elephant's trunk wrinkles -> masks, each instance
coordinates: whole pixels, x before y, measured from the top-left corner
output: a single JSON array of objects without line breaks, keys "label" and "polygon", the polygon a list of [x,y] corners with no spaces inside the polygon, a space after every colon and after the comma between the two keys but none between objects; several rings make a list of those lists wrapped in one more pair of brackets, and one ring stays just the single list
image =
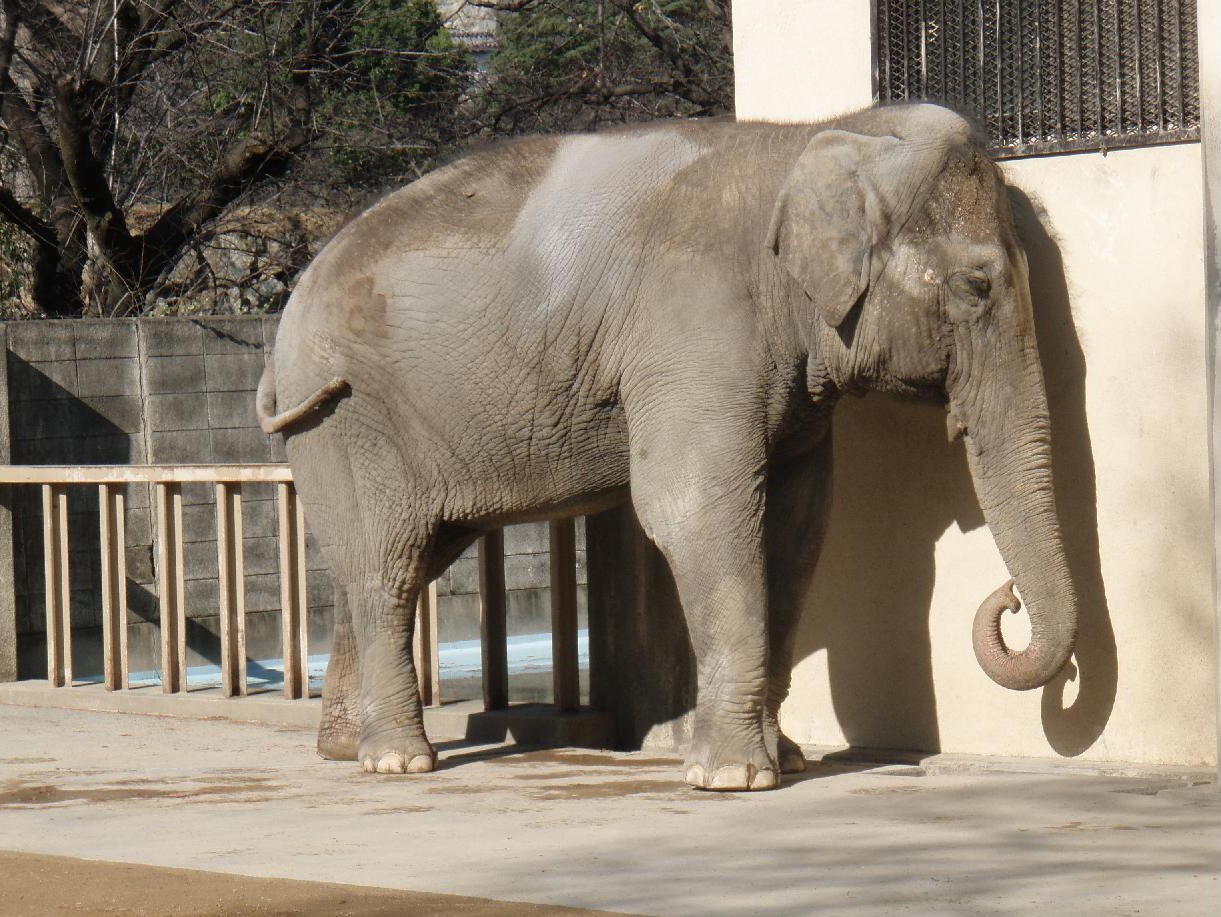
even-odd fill
[{"label": "elephant's trunk wrinkles", "polygon": [[[972,630],[975,655],[986,674],[1001,686],[1016,690],[1029,690],[1047,683],[1064,665],[1073,651],[1077,628],[1077,601],[1065,555],[1053,492],[1048,411],[1038,359],[1029,354],[1019,375],[1022,381],[1012,387],[999,384],[989,392],[980,392],[976,410],[967,410],[967,455],[977,494],[986,519],[1013,579],[992,593],[979,607]],[[1005,644],[999,625],[1004,611],[1015,612],[1023,606],[1011,590],[1015,581],[1022,594],[1031,623],[1031,638],[1028,648],[1015,652]],[[989,397],[1003,391],[1008,397]]]}]

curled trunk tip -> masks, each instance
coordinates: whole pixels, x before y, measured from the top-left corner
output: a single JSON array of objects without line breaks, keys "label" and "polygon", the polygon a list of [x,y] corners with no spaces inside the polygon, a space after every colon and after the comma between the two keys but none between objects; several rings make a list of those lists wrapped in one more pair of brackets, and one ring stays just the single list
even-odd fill
[{"label": "curled trunk tip", "polygon": [[1022,608],[1022,603],[1013,590],[1014,580],[1010,579],[986,598],[980,606],[974,620],[972,637],[973,647],[980,666],[993,681],[1002,686],[1014,690],[1030,690],[1046,684],[1060,670],[1071,653],[1073,642],[1072,636],[1066,641],[1054,639],[1040,628],[1037,621],[1032,621],[1032,633],[1030,645],[1024,650],[1014,651],[1006,645],[1001,630],[1001,618],[1006,611],[1015,613]]}]

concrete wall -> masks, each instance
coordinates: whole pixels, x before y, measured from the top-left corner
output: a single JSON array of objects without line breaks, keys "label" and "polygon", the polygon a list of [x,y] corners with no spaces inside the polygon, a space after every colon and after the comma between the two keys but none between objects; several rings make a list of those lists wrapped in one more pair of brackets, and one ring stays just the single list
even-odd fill
[{"label": "concrete wall", "polygon": [[[550,560],[548,550],[548,526],[545,522],[510,526],[505,529],[505,577],[508,636],[546,633],[550,631]],[[440,617],[439,628],[442,642],[477,639],[479,635],[478,556],[477,545],[471,545],[437,581]],[[581,517],[576,520],[577,544],[578,626],[586,627],[586,581],[585,520]]]},{"label": "concrete wall", "polygon": [[[1217,471],[1221,456],[1221,415],[1217,412],[1221,401],[1221,377],[1218,373],[1218,356],[1221,351],[1221,3],[1207,2],[1199,5],[1198,13],[1202,122],[1201,128],[1202,152],[1205,167],[1204,232],[1206,243],[1206,305],[1209,373],[1210,469],[1212,473],[1211,485],[1214,603],[1218,601],[1217,590],[1221,577],[1221,483]],[[1218,640],[1221,644],[1221,605],[1217,606]]]},{"label": "concrete wall", "polygon": [[[283,442],[260,431],[252,411],[252,396],[274,336],[275,319],[244,317],[219,319],[86,320],[9,323],[6,327],[10,460],[16,464],[101,464],[283,461]],[[248,638],[252,659],[278,655],[280,606],[274,489],[268,484],[243,487]],[[184,486],[186,597],[192,665],[218,658],[217,574],[214,496],[209,485]],[[43,673],[44,598],[41,503],[37,487],[12,489],[15,606],[23,678]],[[127,555],[131,670],[155,669],[158,657],[156,586],[152,540],[152,487],[136,484],[127,489]],[[72,602],[77,672],[100,671],[100,641],[91,630],[100,626],[97,490],[87,487],[69,489]],[[332,593],[324,566],[311,542],[309,583],[311,637],[322,650],[329,644]]]},{"label": "concrete wall", "polygon": [[[284,461],[283,439],[261,432],[253,413],[253,393],[274,340],[278,316],[190,319],[84,320],[9,323],[0,329],[7,347],[6,372],[0,372],[0,411],[7,410],[8,422],[0,415],[0,460],[20,464],[234,463]],[[11,586],[0,590],[0,680],[41,676],[45,673],[45,619],[41,504],[38,488],[10,488],[5,498],[12,512],[0,513],[0,582]],[[252,659],[279,656],[280,605],[275,490],[269,485],[248,485],[243,489],[248,649]],[[191,665],[218,660],[217,573],[214,495],[209,485],[184,486],[186,592]],[[75,672],[101,673],[97,492],[91,487],[69,489]],[[157,668],[159,648],[150,486],[132,486],[127,489],[127,553],[130,651],[133,672]],[[551,626],[546,524],[514,526],[505,532],[509,635],[547,632]],[[472,546],[438,581],[442,640],[478,638],[477,556]],[[333,612],[330,579],[311,537],[308,547],[311,652],[329,650]],[[584,623],[584,529],[578,530],[578,594]]]},{"label": "concrete wall", "polygon": [[[781,714],[789,736],[806,743],[1020,756],[1078,756],[1093,760],[1200,765],[1217,761],[1217,687],[1206,399],[1204,261],[1200,147],[1190,144],[1010,161],[1004,165],[1030,262],[1038,334],[1049,392],[1058,501],[1072,572],[1081,593],[1081,634],[1071,668],[1043,689],[1020,694],[997,687],[978,669],[970,644],[971,619],[979,602],[1009,576],[978,508],[961,445],[946,445],[943,409],[870,396],[841,404],[834,423],[835,489],[827,539],[799,635],[792,693]],[[690,697],[689,655],[669,574],[627,512],[589,521],[594,702],[616,710],[626,740],[661,747],[682,738]],[[870,2],[851,0],[833,5],[789,0],[738,0],[734,10],[738,118],[784,121],[817,120],[869,103],[872,93]],[[665,667],[661,675],[642,665],[632,675],[633,696],[614,666],[597,667],[601,657],[624,661],[635,655]]]},{"label": "concrete wall", "polygon": [[[1214,634],[1208,475],[1201,170],[1198,144],[1009,161],[1005,173],[1034,206],[1020,206],[1053,416],[1057,487],[1073,571],[1082,591],[1082,626],[1074,679],[1021,695],[994,686],[977,668],[970,648],[969,621],[977,602],[1008,576],[975,504],[960,448],[944,445],[941,412],[870,398],[843,406],[836,427],[837,488],[823,561],[799,642],[793,696],[784,711],[785,728],[796,740],[1018,755],[1079,755],[1093,759],[1202,764],[1216,758],[1217,651]],[[824,5],[790,1],[734,4],[738,117],[816,119],[862,103],[872,92],[868,44],[868,0],[837,3],[838,25],[828,30]],[[777,22],[803,42],[776,41]]]}]

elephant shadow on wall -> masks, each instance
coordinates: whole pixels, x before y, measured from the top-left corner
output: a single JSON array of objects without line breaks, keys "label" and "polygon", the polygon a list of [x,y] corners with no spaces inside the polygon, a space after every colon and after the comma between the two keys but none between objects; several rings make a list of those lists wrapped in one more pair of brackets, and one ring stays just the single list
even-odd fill
[{"label": "elephant shadow on wall", "polygon": [[[984,526],[961,444],[947,445],[944,408],[873,396],[848,399],[837,409],[834,427],[835,479],[828,533],[796,644],[796,665],[824,651],[831,705],[843,735],[850,746],[936,752],[942,748],[929,633],[938,541],[951,525],[970,532]],[[1014,215],[1028,254],[1039,344],[1050,408],[1057,501],[1069,565],[1079,593],[1079,636],[1073,660],[1042,691],[1042,727],[1048,743],[1059,755],[1077,756],[1098,740],[1111,714],[1117,686],[1116,652],[1099,559],[1094,463],[1085,405],[1085,361],[1073,322],[1060,250],[1027,195],[1011,188]],[[694,664],[672,578],[659,552],[646,541],[628,508],[592,517],[588,526],[593,706],[613,711],[623,746],[663,748],[683,744],[694,699]],[[966,638],[977,603],[985,596],[961,594],[961,624]],[[811,699],[797,697],[789,707],[808,707]]]}]

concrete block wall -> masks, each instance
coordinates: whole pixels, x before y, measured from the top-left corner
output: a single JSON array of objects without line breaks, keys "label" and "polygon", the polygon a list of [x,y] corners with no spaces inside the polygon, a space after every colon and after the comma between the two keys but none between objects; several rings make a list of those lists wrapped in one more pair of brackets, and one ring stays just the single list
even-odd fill
[{"label": "concrete block wall", "polygon": [[[548,526],[545,522],[511,526],[505,529],[505,578],[507,597],[508,631],[510,636],[550,632],[550,560],[548,550]],[[476,545],[472,545],[438,580],[440,638],[444,642],[479,638],[478,559]],[[586,627],[587,619],[585,521],[583,517],[577,520],[577,546],[578,618],[580,627]]]},{"label": "concrete block wall", "polygon": [[[283,461],[283,442],[260,431],[253,413],[253,394],[274,337],[275,318],[242,317],[217,319],[87,320],[11,323],[6,326],[10,461],[15,464],[237,463]],[[275,497],[272,485],[248,485],[243,489],[248,643],[252,659],[279,655],[279,587]],[[183,489],[187,612],[192,665],[218,659],[217,572],[214,496],[209,485],[187,485]],[[13,489],[14,590],[22,677],[41,675],[43,668],[44,599],[41,502],[37,487]],[[127,551],[131,664],[133,671],[157,667],[158,642],[152,486],[132,485],[127,488]],[[97,494],[93,487],[70,488],[71,577],[76,669],[84,674],[100,670],[100,643],[89,630],[100,626]],[[311,641],[317,651],[330,646],[332,586],[311,539],[308,558]]]},{"label": "concrete block wall", "polygon": [[[253,411],[254,392],[274,340],[278,317],[50,321],[10,323],[1,328],[7,345],[8,424],[0,424],[12,464],[244,463],[284,461],[283,440],[259,430]],[[41,498],[37,487],[20,487],[8,494],[12,525],[13,583],[11,594],[0,598],[15,608],[20,677],[41,677],[46,668]],[[246,485],[243,492],[248,647],[254,659],[279,656],[279,590],[276,504],[273,485]],[[188,636],[192,665],[219,659],[215,501],[209,485],[188,485],[183,488]],[[81,674],[100,672],[100,574],[96,488],[69,489],[74,668]],[[129,643],[132,671],[155,669],[159,660],[152,486],[127,487],[127,543]],[[550,625],[547,525],[535,524],[508,528],[505,541],[510,635],[548,632]],[[479,635],[477,555],[473,546],[438,581],[442,641],[474,639]],[[334,596],[323,561],[311,538],[308,553],[311,652],[329,650]],[[585,620],[585,560],[583,523],[578,522],[578,591],[582,627]]]}]

